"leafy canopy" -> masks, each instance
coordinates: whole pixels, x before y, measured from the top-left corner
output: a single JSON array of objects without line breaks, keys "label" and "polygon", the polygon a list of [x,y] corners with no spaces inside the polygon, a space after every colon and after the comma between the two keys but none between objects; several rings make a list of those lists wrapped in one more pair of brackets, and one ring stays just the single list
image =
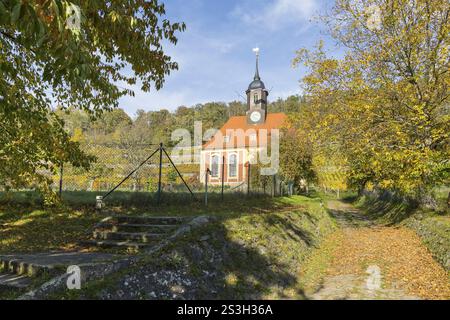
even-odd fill
[{"label": "leafy canopy", "polygon": [[[140,84],[143,91],[162,88],[165,77],[178,67],[163,50],[163,44],[177,44],[176,33],[185,30],[184,23],[172,23],[164,18],[165,12],[164,5],[157,0],[111,1],[80,0],[76,1],[50,0],[25,1],[19,0],[1,0],[0,5],[0,133],[0,183],[7,187],[20,187],[34,182],[44,189],[48,189],[48,183],[40,172],[44,170],[54,170],[56,165],[65,162],[78,166],[88,166],[91,159],[80,151],[76,142],[70,140],[59,117],[52,110],[52,106],[58,105],[62,110],[70,108],[85,110],[92,116],[98,116],[103,111],[117,107],[119,98],[124,95],[133,95],[132,91],[122,86]],[[124,72],[128,67],[134,72]]]},{"label": "leafy canopy", "polygon": [[314,53],[301,48],[293,64],[304,63],[311,71],[302,81],[311,103],[306,111],[308,115],[301,125],[309,125],[313,136],[316,154],[325,154],[331,150],[338,151],[347,162],[346,170],[348,181],[354,186],[361,188],[369,185],[396,190],[409,194],[422,194],[438,183],[448,182],[449,166],[449,144],[450,120],[449,116],[450,78],[449,68],[450,28],[449,20],[450,2],[442,0],[337,0],[332,13],[322,18],[329,26],[330,33],[345,50],[345,56],[341,59],[328,57],[321,42]]}]

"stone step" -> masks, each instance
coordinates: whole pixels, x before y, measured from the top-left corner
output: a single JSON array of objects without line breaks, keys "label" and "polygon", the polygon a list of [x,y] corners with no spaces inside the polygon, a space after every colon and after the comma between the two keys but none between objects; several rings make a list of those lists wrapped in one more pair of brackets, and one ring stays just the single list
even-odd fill
[{"label": "stone step", "polygon": [[90,247],[95,246],[103,248],[115,248],[113,247],[122,248],[131,248],[136,249],[145,248],[150,246],[153,244],[147,243],[137,242],[125,241],[103,240],[87,240],[79,242],[81,246],[82,245]]},{"label": "stone step", "polygon": [[6,288],[6,289],[10,288],[21,289],[29,287],[32,283],[32,281],[30,277],[25,275],[20,275],[8,273],[0,273],[0,288]]},{"label": "stone step", "polygon": [[118,240],[138,242],[143,242],[145,243],[161,239],[165,235],[154,233],[144,233],[146,232],[140,233],[119,232],[101,231],[94,231],[93,234],[94,239],[101,240]]},{"label": "stone step", "polygon": [[166,225],[144,224],[139,224],[123,223],[119,224],[107,223],[101,223],[103,224],[98,224],[95,231],[102,231],[109,230],[115,232],[136,232],[159,233],[167,233],[175,230],[178,225]]},{"label": "stone step", "polygon": [[17,275],[22,275],[35,276],[45,271],[51,269],[47,266],[42,266],[31,263],[25,262],[21,260],[16,260],[5,258],[0,258],[0,271],[9,273]]},{"label": "stone step", "polygon": [[150,225],[148,224],[159,225],[177,225],[182,223],[186,221],[186,218],[180,217],[154,217],[134,216],[116,216],[115,219],[118,223],[119,224],[143,224]]}]

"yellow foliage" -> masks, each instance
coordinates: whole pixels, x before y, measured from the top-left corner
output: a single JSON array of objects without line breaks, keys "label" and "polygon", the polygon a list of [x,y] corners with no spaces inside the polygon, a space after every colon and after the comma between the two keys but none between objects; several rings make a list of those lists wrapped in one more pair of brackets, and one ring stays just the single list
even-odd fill
[{"label": "yellow foliage", "polygon": [[[296,63],[304,61],[311,71],[303,80],[310,104],[303,112],[303,120],[297,118],[297,125],[311,129],[310,135],[314,143],[314,161],[319,181],[334,186],[343,186],[342,181],[347,181],[353,186],[392,188],[409,193],[419,191],[448,180],[450,154],[448,145],[450,128],[449,113],[449,92],[450,76],[448,55],[450,40],[448,17],[450,2],[443,0],[420,0],[412,2],[408,0],[377,0],[359,1],[337,0],[334,12],[325,18],[333,30],[341,30],[332,34],[336,40],[347,47],[346,56],[341,60],[326,58],[322,44],[314,54],[302,49]],[[382,11],[377,27],[373,30],[367,27],[367,9],[371,6],[376,6]],[[346,161],[338,165],[332,164],[336,154]]]}]

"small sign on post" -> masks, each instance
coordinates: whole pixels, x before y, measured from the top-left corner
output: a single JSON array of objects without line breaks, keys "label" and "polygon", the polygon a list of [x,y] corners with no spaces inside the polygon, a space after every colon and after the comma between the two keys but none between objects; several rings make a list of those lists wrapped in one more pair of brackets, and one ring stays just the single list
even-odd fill
[{"label": "small sign on post", "polygon": [[104,206],[103,200],[103,196],[96,196],[96,209],[101,210]]},{"label": "small sign on post", "polygon": [[221,196],[222,202],[224,199],[224,182],[225,176],[224,178],[225,166],[225,156],[222,157],[222,162],[221,179],[221,183],[222,181],[221,188]]}]

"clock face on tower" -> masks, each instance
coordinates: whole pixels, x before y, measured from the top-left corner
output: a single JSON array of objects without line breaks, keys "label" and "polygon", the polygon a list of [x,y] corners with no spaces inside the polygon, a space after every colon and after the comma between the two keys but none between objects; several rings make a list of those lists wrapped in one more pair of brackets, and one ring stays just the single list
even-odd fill
[{"label": "clock face on tower", "polygon": [[254,111],[252,112],[251,112],[250,116],[250,120],[255,123],[259,122],[261,119],[261,113],[258,111]]}]

